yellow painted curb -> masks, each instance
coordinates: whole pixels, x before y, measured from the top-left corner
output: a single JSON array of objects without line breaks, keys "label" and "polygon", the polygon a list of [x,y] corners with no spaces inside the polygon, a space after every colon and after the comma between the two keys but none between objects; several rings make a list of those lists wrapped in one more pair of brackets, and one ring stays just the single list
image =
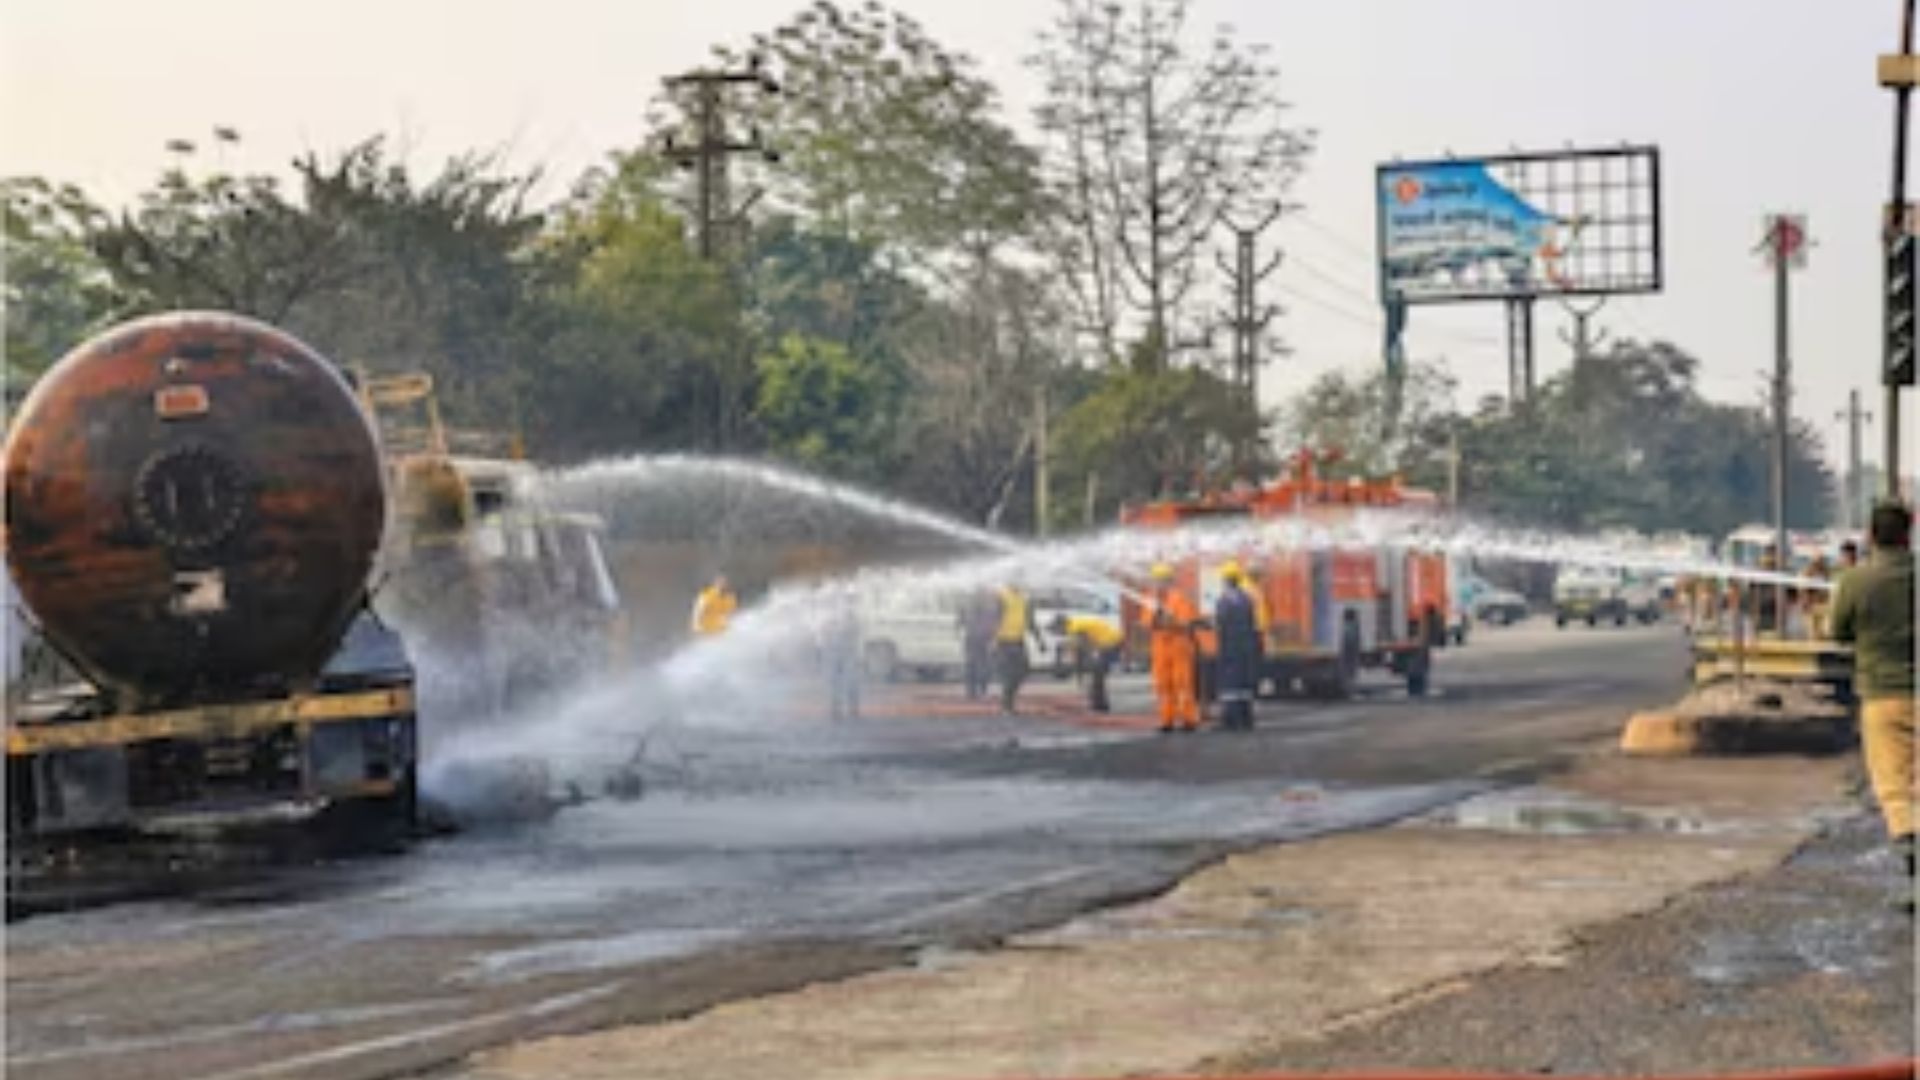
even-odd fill
[{"label": "yellow painted curb", "polygon": [[1620,747],[1624,753],[1651,755],[1677,755],[1694,753],[1700,749],[1698,719],[1680,716],[1672,712],[1651,711],[1634,714],[1627,724],[1622,736]]}]

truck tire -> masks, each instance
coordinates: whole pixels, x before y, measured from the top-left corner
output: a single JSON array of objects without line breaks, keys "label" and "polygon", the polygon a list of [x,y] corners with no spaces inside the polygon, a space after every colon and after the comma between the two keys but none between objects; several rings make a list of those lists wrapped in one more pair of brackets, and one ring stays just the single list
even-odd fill
[{"label": "truck tire", "polygon": [[1432,655],[1430,649],[1422,648],[1409,656],[1405,666],[1405,679],[1409,696],[1417,698],[1427,696]]},{"label": "truck tire", "polygon": [[1568,623],[1567,616],[1563,613],[1556,613],[1555,620],[1556,629],[1565,629]]},{"label": "truck tire", "polygon": [[1340,651],[1336,666],[1332,688],[1333,696],[1341,701],[1351,698],[1357,685],[1361,662],[1360,653],[1361,645],[1359,624],[1350,611],[1344,619]]}]

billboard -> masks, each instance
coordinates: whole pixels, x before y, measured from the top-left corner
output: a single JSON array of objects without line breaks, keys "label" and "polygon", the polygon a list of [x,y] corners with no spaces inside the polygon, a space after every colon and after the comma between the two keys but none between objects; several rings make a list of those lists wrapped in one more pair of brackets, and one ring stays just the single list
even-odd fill
[{"label": "billboard", "polygon": [[1386,304],[1649,292],[1661,288],[1661,246],[1658,150],[1647,146],[1385,164],[1375,174],[1381,299]]}]

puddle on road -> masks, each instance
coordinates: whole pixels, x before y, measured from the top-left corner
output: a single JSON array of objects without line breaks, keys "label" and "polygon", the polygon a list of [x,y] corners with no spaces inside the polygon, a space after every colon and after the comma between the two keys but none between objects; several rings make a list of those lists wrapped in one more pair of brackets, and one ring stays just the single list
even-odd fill
[{"label": "puddle on road", "polygon": [[1570,836],[1639,833],[1690,835],[1719,834],[1730,830],[1730,826],[1709,821],[1696,815],[1674,810],[1629,808],[1560,791],[1531,787],[1486,793],[1423,816],[1410,824],[1488,831]]}]

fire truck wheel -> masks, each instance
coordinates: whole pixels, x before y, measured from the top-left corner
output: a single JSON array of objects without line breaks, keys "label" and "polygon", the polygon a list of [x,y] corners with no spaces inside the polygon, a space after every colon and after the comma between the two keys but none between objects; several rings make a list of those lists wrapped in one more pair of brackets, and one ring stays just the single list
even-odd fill
[{"label": "fire truck wheel", "polygon": [[1343,700],[1352,696],[1356,686],[1361,665],[1361,633],[1357,620],[1350,611],[1346,616],[1343,625],[1341,646],[1332,688],[1332,696]]}]

